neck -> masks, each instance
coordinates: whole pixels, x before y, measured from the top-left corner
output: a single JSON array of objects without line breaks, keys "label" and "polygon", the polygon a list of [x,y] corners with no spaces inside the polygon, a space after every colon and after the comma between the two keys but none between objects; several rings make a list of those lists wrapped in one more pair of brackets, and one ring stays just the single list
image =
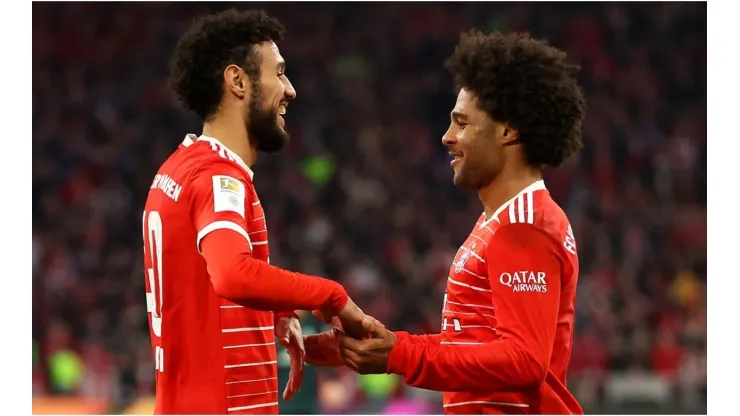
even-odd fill
[{"label": "neck", "polygon": [[484,207],[485,219],[489,219],[498,208],[515,196],[525,188],[535,182],[542,179],[542,174],[539,169],[529,168],[513,170],[504,168],[489,184],[479,189],[478,196]]},{"label": "neck", "polygon": [[257,150],[250,140],[245,124],[239,117],[232,117],[222,114],[218,114],[204,123],[202,134],[208,136],[218,139],[223,145],[236,154],[250,167],[257,161]]}]

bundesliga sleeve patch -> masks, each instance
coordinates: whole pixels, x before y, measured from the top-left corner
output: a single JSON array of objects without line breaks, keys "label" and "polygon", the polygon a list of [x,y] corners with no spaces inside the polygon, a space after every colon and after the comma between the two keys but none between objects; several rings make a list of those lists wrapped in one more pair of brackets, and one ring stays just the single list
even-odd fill
[{"label": "bundesliga sleeve patch", "polygon": [[237,179],[229,176],[216,175],[212,177],[213,183],[214,212],[218,212],[231,211],[239,214],[243,219],[245,216],[245,187],[243,183]]}]

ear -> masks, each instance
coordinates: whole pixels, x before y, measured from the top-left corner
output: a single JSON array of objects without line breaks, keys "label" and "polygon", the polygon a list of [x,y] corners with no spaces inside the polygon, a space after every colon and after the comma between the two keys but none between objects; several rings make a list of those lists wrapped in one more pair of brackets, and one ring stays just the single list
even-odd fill
[{"label": "ear", "polygon": [[514,129],[508,123],[501,125],[502,131],[501,135],[502,139],[502,146],[509,146],[514,145],[519,143],[519,135],[518,130]]},{"label": "ear", "polygon": [[250,83],[247,75],[242,68],[236,65],[232,64],[225,68],[223,75],[225,91],[229,91],[241,100],[249,94]]}]

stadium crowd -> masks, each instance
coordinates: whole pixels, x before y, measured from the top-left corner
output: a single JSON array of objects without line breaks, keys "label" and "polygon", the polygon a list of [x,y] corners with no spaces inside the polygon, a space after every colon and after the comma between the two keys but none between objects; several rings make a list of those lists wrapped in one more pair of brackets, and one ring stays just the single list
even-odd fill
[{"label": "stadium crowd", "polygon": [[[290,269],[326,276],[340,281],[363,310],[393,328],[437,333],[445,278],[454,254],[482,211],[475,194],[454,188],[446,151],[440,144],[455,98],[450,78],[441,67],[463,30],[473,28],[527,31],[567,50],[572,60],[582,65],[582,83],[588,100],[584,150],[560,170],[546,173],[547,187],[569,215],[578,242],[581,271],[569,384],[588,411],[631,400],[678,404],[682,408],[706,409],[706,3],[433,3],[278,3],[243,6],[264,8],[284,22],[289,34],[280,47],[298,95],[285,117],[293,141],[285,154],[260,158],[255,168],[255,183],[267,212],[272,263]],[[198,133],[199,120],[178,108],[165,85],[167,62],[175,42],[196,13],[221,8],[224,4],[170,3],[34,3],[33,8],[33,295],[34,393],[109,397],[118,404],[152,393],[154,375],[145,304],[140,220],[144,199],[157,168],[187,133]],[[324,389],[354,384],[332,382],[352,375],[335,370],[319,372],[320,411],[360,411],[365,400],[361,382],[347,401]],[[411,393],[400,387],[389,394]]]}]

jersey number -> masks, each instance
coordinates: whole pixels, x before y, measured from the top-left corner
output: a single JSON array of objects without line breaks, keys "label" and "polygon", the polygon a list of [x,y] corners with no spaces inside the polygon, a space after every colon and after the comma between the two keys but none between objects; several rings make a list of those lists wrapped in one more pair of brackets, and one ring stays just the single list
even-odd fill
[{"label": "jersey number", "polygon": [[442,327],[442,331],[447,331],[448,326],[452,326],[452,329],[456,332],[462,332],[462,328],[460,322],[458,318],[443,318]]},{"label": "jersey number", "polygon": [[[148,213],[144,212],[143,221],[143,225],[145,248],[145,256],[147,256],[152,267],[146,270],[148,281],[148,290],[146,294],[147,306],[147,312],[151,314],[151,326],[154,336],[161,338],[162,334],[162,305],[163,301],[162,280],[162,242],[163,230],[161,217],[158,211],[152,211]],[[158,345],[155,348],[155,369],[163,373],[164,365],[163,348]]]},{"label": "jersey number", "polygon": [[460,322],[458,318],[450,318],[444,317],[444,313],[446,313],[447,297],[446,292],[443,298],[443,315],[442,326],[441,331],[447,331],[448,326],[452,326],[454,332],[462,332],[462,328]]}]

